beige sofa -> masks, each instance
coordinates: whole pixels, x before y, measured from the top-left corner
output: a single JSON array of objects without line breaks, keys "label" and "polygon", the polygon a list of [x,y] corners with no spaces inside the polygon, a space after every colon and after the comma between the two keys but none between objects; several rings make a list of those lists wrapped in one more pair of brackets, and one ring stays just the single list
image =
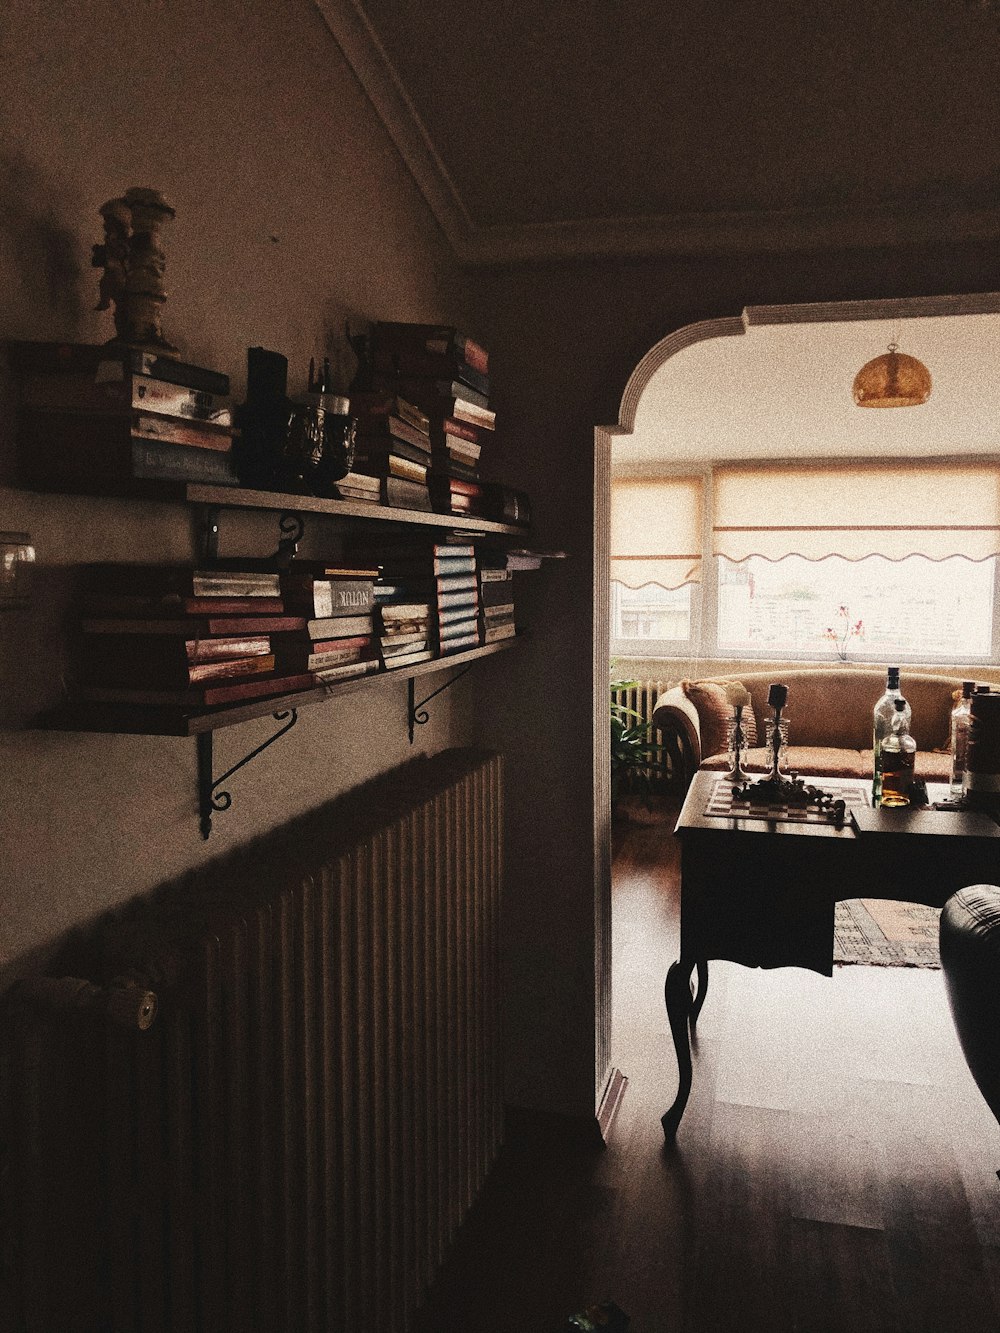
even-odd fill
[{"label": "beige sofa", "polygon": [[[788,687],[788,702],[784,714],[789,724],[789,743],[784,770],[823,776],[872,777],[872,709],[885,689],[885,671],[849,666],[741,674],[737,677],[749,692],[756,725],[763,743],[765,721],[773,715],[766,702],[770,683],[779,681]],[[916,776],[933,781],[947,780],[950,772],[949,735],[954,692],[961,689],[961,681],[952,677],[904,672],[900,688],[912,707],[912,733],[918,745]],[[723,771],[728,765],[725,752],[703,753],[702,730],[719,735],[718,721],[705,701],[717,692],[701,691],[697,707],[683,687],[687,682],[672,686],[658,697],[651,719],[672,751],[679,751],[685,786],[698,767]],[[750,771],[764,772],[770,769],[770,754],[760,747],[749,751],[743,765]]]}]

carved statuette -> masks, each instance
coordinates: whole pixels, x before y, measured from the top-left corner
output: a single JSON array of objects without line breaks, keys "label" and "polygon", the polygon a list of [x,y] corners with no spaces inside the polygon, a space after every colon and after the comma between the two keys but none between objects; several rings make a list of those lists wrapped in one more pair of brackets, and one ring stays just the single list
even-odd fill
[{"label": "carved statuette", "polygon": [[145,348],[164,354],[176,354],[178,349],[164,338],[161,327],[162,307],[167,298],[164,283],[165,261],[162,234],[163,227],[176,215],[157,190],[132,187],[121,198],[108,201],[99,209],[104,222],[104,242],[93,247],[92,266],[104,269],[100,282],[98,310],[113,308],[116,333],[112,343]]}]

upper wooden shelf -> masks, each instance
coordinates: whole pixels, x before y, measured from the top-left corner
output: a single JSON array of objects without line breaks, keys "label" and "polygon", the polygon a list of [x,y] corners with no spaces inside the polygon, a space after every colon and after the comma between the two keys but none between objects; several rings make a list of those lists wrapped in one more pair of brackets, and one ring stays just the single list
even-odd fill
[{"label": "upper wooden shelf", "polygon": [[482,517],[414,510],[352,500],[328,499],[309,495],[256,490],[240,487],[217,487],[188,483],[184,489],[184,498],[193,503],[217,507],[305,512],[399,524],[409,524],[478,533],[526,537],[528,528],[493,521]]}]

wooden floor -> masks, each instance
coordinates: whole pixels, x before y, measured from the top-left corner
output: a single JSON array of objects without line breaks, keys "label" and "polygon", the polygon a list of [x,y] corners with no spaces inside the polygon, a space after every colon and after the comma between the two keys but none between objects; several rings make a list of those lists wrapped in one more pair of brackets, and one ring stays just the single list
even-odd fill
[{"label": "wooden floor", "polygon": [[689,1333],[726,1330],[819,1333],[996,1333],[1000,1324],[1000,1131],[968,1074],[954,1035],[940,972],[844,966],[830,980],[793,968],[764,973],[716,962],[699,1026],[692,1097],[674,1149],[664,1149],[659,1118],[675,1092],[675,1064],[662,1005],[663,974],[677,952],[677,850],[670,818],[652,827],[631,826],[618,840],[614,869],[615,1061],[631,1080],[606,1150],[564,1142],[557,1136],[511,1138],[421,1317],[420,1333],[562,1333],[568,1315],[593,1301],[612,1298],[631,1316],[630,1333]]}]

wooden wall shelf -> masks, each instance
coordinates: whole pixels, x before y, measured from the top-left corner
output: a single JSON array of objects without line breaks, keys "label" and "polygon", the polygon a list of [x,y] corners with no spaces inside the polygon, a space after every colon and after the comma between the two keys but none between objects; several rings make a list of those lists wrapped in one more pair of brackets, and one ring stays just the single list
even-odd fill
[{"label": "wooden wall shelf", "polygon": [[192,736],[266,716],[292,708],[296,709],[361,689],[412,679],[476,661],[513,647],[517,644],[517,636],[402,668],[382,671],[297,692],[271,696],[250,702],[191,712],[175,709],[130,705],[66,704],[38,718],[37,727],[50,730],[87,731],[115,734]]},{"label": "wooden wall shelf", "polygon": [[501,523],[477,516],[404,509],[390,506],[351,500],[329,499],[309,495],[255,490],[241,487],[213,487],[200,484],[187,484],[183,498],[192,503],[215,508],[238,508],[318,514],[355,519],[443,528],[474,533],[526,537],[529,531],[524,527]]}]

